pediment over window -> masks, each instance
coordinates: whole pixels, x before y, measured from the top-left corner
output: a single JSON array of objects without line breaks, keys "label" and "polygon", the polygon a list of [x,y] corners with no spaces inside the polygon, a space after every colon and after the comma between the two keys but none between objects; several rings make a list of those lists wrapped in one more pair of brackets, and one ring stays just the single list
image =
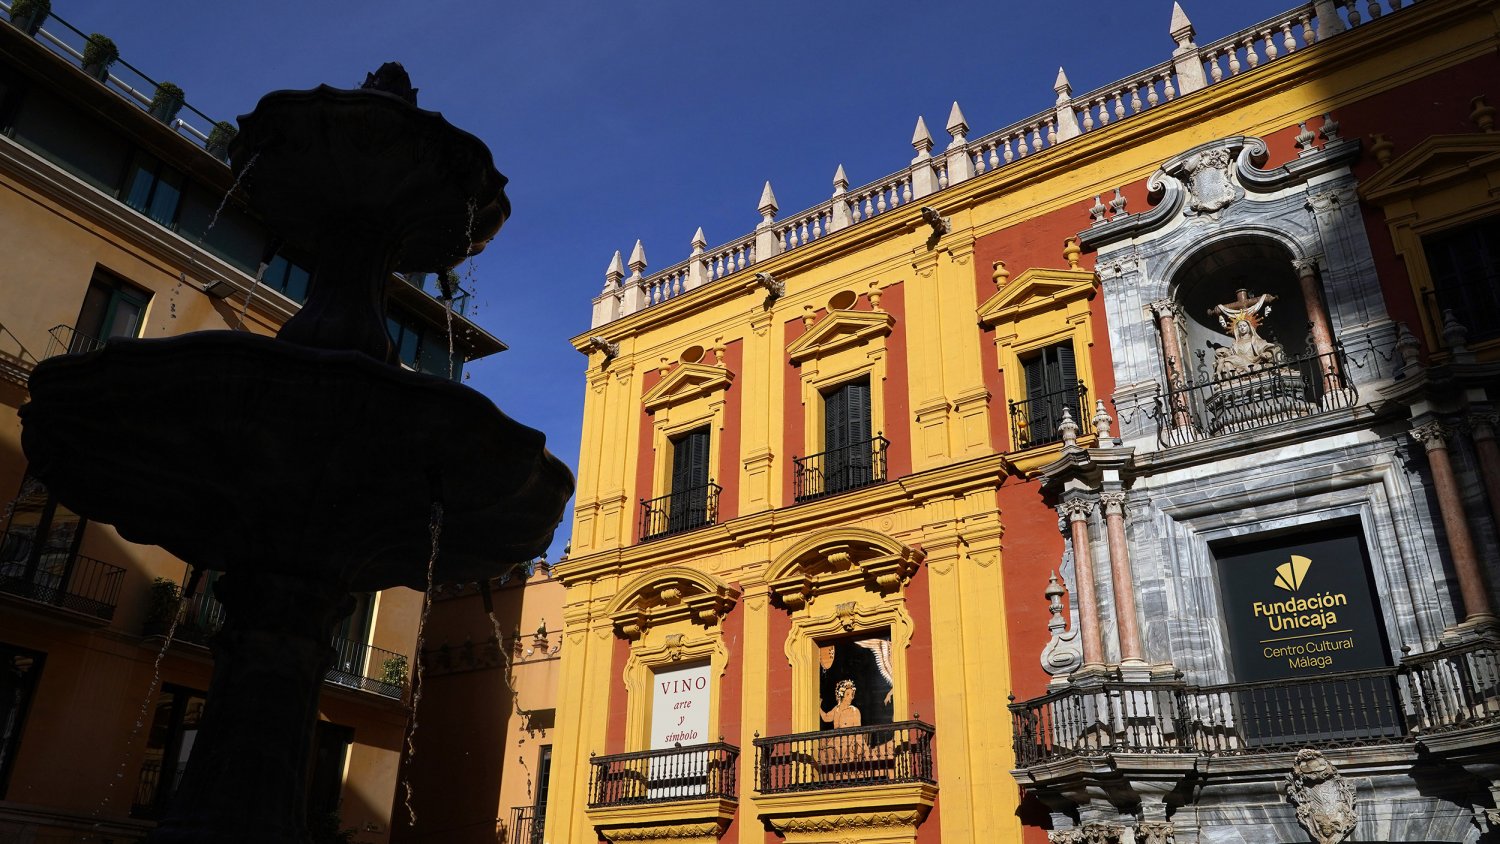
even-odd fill
[{"label": "pediment over window", "polygon": [[1003,323],[1014,323],[1032,314],[1055,311],[1071,302],[1083,302],[1092,298],[1095,292],[1096,274],[1090,270],[1034,268],[1026,270],[999,290],[977,310],[978,318],[983,327],[991,327]]},{"label": "pediment over window", "polygon": [[881,594],[888,594],[901,588],[916,572],[925,556],[922,551],[914,549],[878,532],[860,528],[846,528],[821,533],[800,542],[781,556],[770,571],[769,585],[774,599],[785,608],[796,611],[813,602],[818,596],[854,587],[862,587]]},{"label": "pediment over window", "polygon": [[733,382],[734,374],[724,367],[693,363],[681,363],[647,393],[642,399],[645,409],[650,412],[685,401],[709,395],[714,392],[726,389]]},{"label": "pediment over window", "polygon": [[[1383,168],[1362,182],[1357,190],[1362,199],[1383,205],[1393,200],[1438,189],[1455,180],[1469,181],[1486,172],[1500,172],[1500,133],[1432,135],[1409,150],[1394,158]],[[1500,185],[1491,181],[1490,190],[1500,189]]]},{"label": "pediment over window", "polygon": [[828,313],[801,336],[787,346],[787,353],[791,364],[798,364],[805,360],[821,357],[837,350],[862,344],[875,337],[887,336],[895,322],[895,317],[885,311],[843,310],[833,310]]},{"label": "pediment over window", "polygon": [[609,614],[617,635],[630,640],[639,639],[648,628],[686,618],[705,627],[713,627],[732,609],[739,599],[740,592],[711,575],[683,567],[668,567],[653,571],[634,581],[617,595],[610,605]]}]

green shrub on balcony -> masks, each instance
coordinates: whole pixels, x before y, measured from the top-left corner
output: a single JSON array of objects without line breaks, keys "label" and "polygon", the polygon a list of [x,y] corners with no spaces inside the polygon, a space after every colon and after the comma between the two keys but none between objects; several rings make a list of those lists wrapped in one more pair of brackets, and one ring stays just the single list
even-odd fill
[{"label": "green shrub on balcony", "polygon": [[409,678],[409,662],[407,657],[403,655],[393,655],[385,659],[382,663],[380,681],[385,684],[399,688],[405,688]]},{"label": "green shrub on balcony", "polygon": [[171,626],[181,607],[181,590],[177,583],[166,578],[156,577],[149,588],[144,624],[145,632],[149,635],[165,633]]},{"label": "green shrub on balcony", "polygon": [[119,58],[119,50],[111,39],[101,33],[94,33],[88,36],[82,55],[83,71],[101,81],[107,81],[109,69]]},{"label": "green shrub on balcony", "polygon": [[50,14],[51,7],[50,0],[13,0],[10,10],[10,19],[13,25],[30,35],[34,37]]},{"label": "green shrub on balcony", "polygon": [[184,105],[185,99],[184,90],[174,83],[169,81],[163,81],[157,85],[149,110],[153,117],[164,123],[170,123]]}]

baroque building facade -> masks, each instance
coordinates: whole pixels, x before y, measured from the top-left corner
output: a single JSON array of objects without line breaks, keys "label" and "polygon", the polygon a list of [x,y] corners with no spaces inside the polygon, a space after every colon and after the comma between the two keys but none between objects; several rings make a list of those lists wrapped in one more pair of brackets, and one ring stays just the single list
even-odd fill
[{"label": "baroque building facade", "polygon": [[[0,486],[5,500],[0,547],[0,841],[137,841],[169,802],[196,736],[212,669],[211,642],[223,616],[210,577],[193,578],[184,563],[161,549],[125,542],[112,528],[73,515],[28,474],[17,411],[27,400],[32,367],[48,356],[89,352],[113,337],[163,337],[202,329],[275,333],[306,297],[310,268],[232,198],[233,178],[224,157],[233,124],[214,124],[181,101],[181,88],[151,80],[125,63],[97,63],[81,31],[34,6],[0,26],[0,400]],[[422,595],[408,588],[361,596],[336,640],[320,704],[305,806],[323,835],[351,829],[368,842],[389,841]],[[390,279],[390,329],[405,364],[432,372],[450,371],[443,304],[431,295],[431,279]],[[455,364],[499,351],[505,346],[460,314]],[[242,459],[239,442],[183,443],[182,447],[219,449],[226,463]]]},{"label": "baroque building facade", "polygon": [[572,341],[589,359],[572,556],[556,570],[566,588],[557,723],[545,841],[1473,841],[1494,833],[1500,700],[1495,616],[1500,459],[1494,440],[1500,240],[1494,107],[1500,6],[1493,2],[1317,2],[1201,46],[1183,9],[1172,8],[1168,61],[1079,96],[1060,72],[1053,109],[974,139],[956,103],[942,152],[919,119],[910,166],[854,189],[840,166],[830,201],[783,218],[767,184],[754,232],[711,249],[700,229],[687,260],[649,275],[643,246],[610,262],[589,330]]}]

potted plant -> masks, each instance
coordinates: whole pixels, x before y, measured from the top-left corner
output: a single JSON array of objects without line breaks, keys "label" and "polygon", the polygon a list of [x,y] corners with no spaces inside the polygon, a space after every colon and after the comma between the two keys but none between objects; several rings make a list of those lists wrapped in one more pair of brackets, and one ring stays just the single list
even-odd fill
[{"label": "potted plant", "polygon": [[228,147],[238,132],[237,128],[227,121],[219,121],[212,128],[204,147],[209,153],[222,161],[228,162]]},{"label": "potted plant", "polygon": [[10,20],[12,24],[29,35],[34,37],[50,14],[50,0],[13,0],[10,10]]},{"label": "potted plant", "polygon": [[153,117],[164,123],[170,123],[176,116],[183,106],[185,100],[183,90],[173,82],[163,81],[157,85],[149,110]]},{"label": "potted plant", "polygon": [[153,580],[149,590],[145,617],[143,626],[145,635],[164,635],[170,628],[179,611],[181,604],[181,590],[177,583],[165,578],[158,577]]},{"label": "potted plant", "polygon": [[82,70],[102,82],[107,81],[109,69],[119,58],[118,49],[112,40],[98,32],[89,35],[83,51]]},{"label": "potted plant", "polygon": [[381,682],[399,689],[404,688],[409,678],[408,658],[403,655],[392,655],[384,660],[381,667]]}]

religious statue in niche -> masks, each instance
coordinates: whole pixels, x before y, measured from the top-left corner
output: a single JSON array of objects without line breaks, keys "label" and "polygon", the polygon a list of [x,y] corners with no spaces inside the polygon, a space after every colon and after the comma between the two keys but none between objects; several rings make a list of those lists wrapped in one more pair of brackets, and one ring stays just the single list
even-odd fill
[{"label": "religious statue in niche", "polygon": [[1262,338],[1259,331],[1264,319],[1270,315],[1271,305],[1277,297],[1268,293],[1252,297],[1245,288],[1240,288],[1234,302],[1217,305],[1209,312],[1233,339],[1230,346],[1216,348],[1213,373],[1216,380],[1248,374],[1286,362],[1282,345]]}]

